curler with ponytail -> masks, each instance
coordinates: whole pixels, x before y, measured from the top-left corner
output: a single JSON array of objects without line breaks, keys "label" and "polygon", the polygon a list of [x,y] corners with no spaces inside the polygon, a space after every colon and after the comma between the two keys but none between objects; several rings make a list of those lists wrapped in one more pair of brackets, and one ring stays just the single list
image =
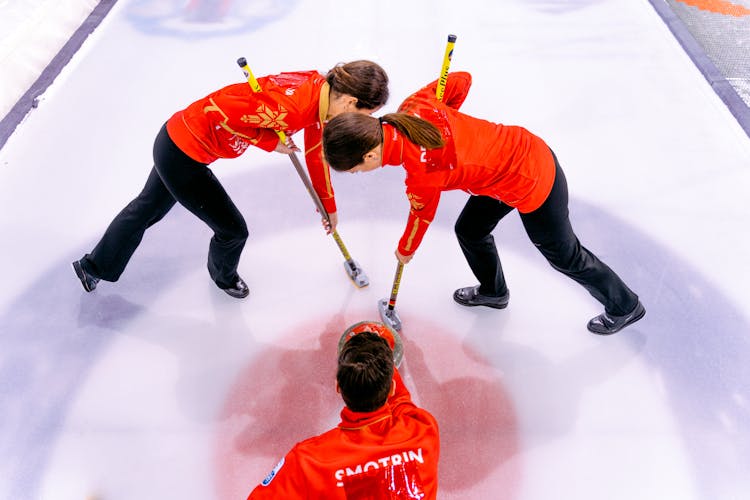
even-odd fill
[{"label": "curler with ponytail", "polygon": [[423,119],[402,113],[391,113],[378,118],[358,113],[343,113],[330,120],[323,131],[323,141],[325,158],[329,165],[336,171],[347,171],[361,163],[368,152],[383,144],[383,137],[382,124],[387,123],[394,127],[410,141],[420,146],[430,149],[442,147],[444,143],[439,130],[431,123]]}]

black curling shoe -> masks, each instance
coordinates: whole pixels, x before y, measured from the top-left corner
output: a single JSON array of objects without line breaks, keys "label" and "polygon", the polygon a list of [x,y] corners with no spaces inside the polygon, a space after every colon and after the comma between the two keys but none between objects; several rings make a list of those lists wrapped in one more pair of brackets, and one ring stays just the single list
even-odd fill
[{"label": "black curling shoe", "polygon": [[484,306],[499,309],[507,307],[509,300],[509,290],[503,296],[489,296],[478,293],[479,285],[476,286],[460,288],[455,291],[453,295],[454,300],[458,303],[465,306]]},{"label": "black curling shoe", "polygon": [[246,298],[249,294],[249,289],[243,279],[238,277],[236,283],[231,287],[226,288],[222,288],[227,294],[235,298]]},{"label": "black curling shoe", "polygon": [[86,292],[90,292],[94,290],[100,280],[99,278],[93,276],[85,271],[80,260],[72,262],[72,266],[74,271],[77,277],[80,281],[83,287]]},{"label": "black curling shoe", "polygon": [[639,300],[633,311],[628,314],[620,316],[616,316],[603,313],[590,320],[587,326],[588,330],[599,335],[609,335],[617,332],[629,325],[641,319],[645,314],[645,309]]}]

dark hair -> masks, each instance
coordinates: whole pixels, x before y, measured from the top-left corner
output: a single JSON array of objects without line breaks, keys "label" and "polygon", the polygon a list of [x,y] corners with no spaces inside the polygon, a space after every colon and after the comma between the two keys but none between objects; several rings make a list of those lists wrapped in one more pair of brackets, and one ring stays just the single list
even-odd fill
[{"label": "dark hair", "polygon": [[323,148],[326,160],[333,169],[339,171],[347,171],[363,162],[364,155],[383,143],[383,133],[381,123],[385,122],[389,123],[412,142],[428,149],[443,147],[444,142],[438,128],[426,120],[403,113],[392,113],[384,115],[381,119],[359,113],[349,113],[341,114],[331,119],[323,129]]},{"label": "dark hair", "polygon": [[345,343],[338,358],[338,367],[336,376],[343,400],[348,408],[357,412],[369,412],[377,410],[385,404],[391,389],[394,371],[393,353],[387,341],[376,333],[365,331],[354,336]]},{"label": "dark hair", "polygon": [[388,77],[385,71],[376,63],[366,60],[359,60],[351,62],[338,64],[327,73],[326,80],[333,92],[350,95],[357,98],[356,108],[370,110],[378,108],[386,103],[389,96],[388,83]]}]

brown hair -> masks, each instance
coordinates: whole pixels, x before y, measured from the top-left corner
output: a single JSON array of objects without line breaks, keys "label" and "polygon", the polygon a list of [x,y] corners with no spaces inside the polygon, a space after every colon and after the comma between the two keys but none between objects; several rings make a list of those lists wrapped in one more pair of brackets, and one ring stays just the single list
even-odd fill
[{"label": "brown hair", "polygon": [[338,367],[336,377],[342,397],[347,407],[353,411],[360,412],[369,412],[377,410],[385,404],[391,389],[394,372],[393,352],[385,339],[381,337],[376,333],[365,331],[350,338],[343,347],[338,359]]},{"label": "brown hair", "polygon": [[356,108],[370,110],[378,108],[386,103],[389,96],[388,83],[388,77],[385,71],[376,63],[366,60],[358,60],[352,62],[338,64],[327,73],[326,80],[333,92],[350,95],[357,98]]},{"label": "brown hair", "polygon": [[426,120],[403,113],[391,113],[385,115],[380,119],[359,113],[343,113],[330,120],[324,128],[323,135],[323,148],[326,160],[333,169],[339,171],[347,171],[363,162],[364,155],[383,143],[383,133],[381,123],[385,122],[389,123],[412,142],[428,149],[443,147],[444,142],[438,128]]}]

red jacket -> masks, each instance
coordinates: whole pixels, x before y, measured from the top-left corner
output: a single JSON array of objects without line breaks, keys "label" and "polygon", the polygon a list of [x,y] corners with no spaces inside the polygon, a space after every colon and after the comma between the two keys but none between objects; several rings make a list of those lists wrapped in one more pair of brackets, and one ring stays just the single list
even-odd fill
[{"label": "red jacket", "polygon": [[411,205],[407,226],[400,240],[398,250],[403,255],[410,255],[415,252],[434,217],[442,191],[461,189],[473,195],[482,195],[496,198],[526,214],[540,207],[551,191],[555,173],[553,156],[547,145],[538,137],[521,127],[498,124],[472,117],[457,111],[465,99],[471,85],[471,76],[463,71],[449,74],[443,101],[437,101],[436,94],[437,80],[408,97],[399,107],[399,111],[421,117],[439,127],[446,145],[440,149],[424,150],[404,137],[391,125],[384,124],[383,165],[403,165],[406,171],[406,192]]},{"label": "red jacket", "polygon": [[170,137],[180,149],[193,159],[206,165],[220,158],[234,158],[242,154],[252,144],[266,151],[273,151],[278,143],[277,130],[284,131],[288,136],[304,128],[305,159],[313,186],[328,212],[336,212],[334,193],[330,180],[330,171],[322,156],[322,127],[328,112],[329,86],[322,75],[314,71],[286,73],[257,78],[263,92],[255,94],[247,83],[240,83],[227,86],[191,104],[186,108],[174,114],[167,122],[167,129]]},{"label": "red jacket", "polygon": [[397,391],[382,408],[370,413],[358,413],[345,408],[341,411],[341,423],[335,428],[323,434],[298,443],[250,494],[247,500],[278,499],[307,499],[311,500],[362,499],[435,499],[437,494],[439,447],[438,424],[431,414],[413,404],[397,370],[394,376]]}]

